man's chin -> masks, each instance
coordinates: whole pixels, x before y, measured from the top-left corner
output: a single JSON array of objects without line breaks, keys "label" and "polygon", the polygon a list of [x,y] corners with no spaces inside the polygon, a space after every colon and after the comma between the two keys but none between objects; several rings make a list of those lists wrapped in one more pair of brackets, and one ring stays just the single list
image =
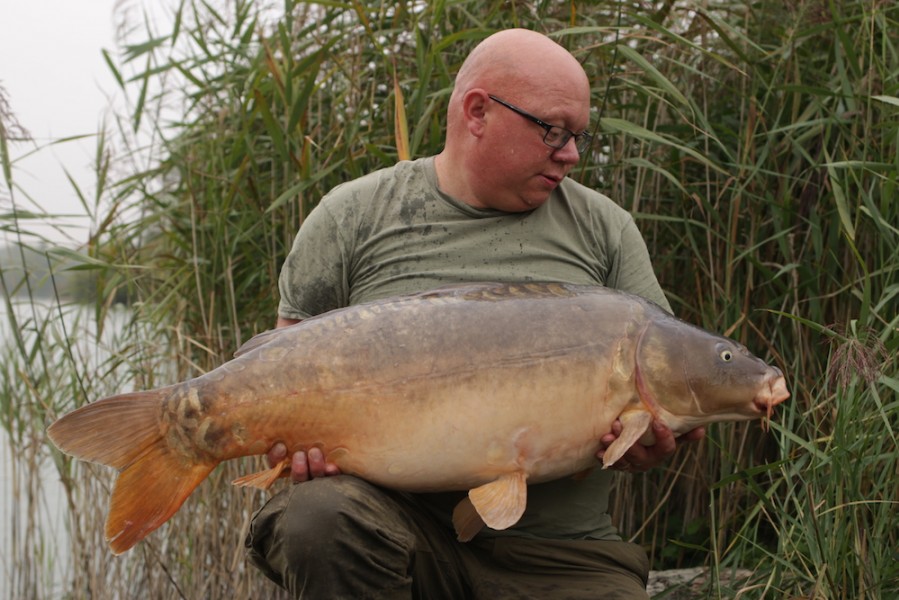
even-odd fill
[{"label": "man's chin", "polygon": [[520,210],[525,211],[532,210],[538,208],[544,204],[549,200],[550,194],[534,195],[520,198],[523,208]]}]

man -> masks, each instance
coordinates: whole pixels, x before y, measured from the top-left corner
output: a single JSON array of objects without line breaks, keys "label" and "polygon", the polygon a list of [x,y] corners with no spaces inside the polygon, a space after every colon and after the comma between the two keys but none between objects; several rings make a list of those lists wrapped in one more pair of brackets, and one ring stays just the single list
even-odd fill
[{"label": "man", "polygon": [[[399,164],[336,187],[306,219],[281,273],[278,327],[322,312],[379,298],[422,291],[452,283],[482,281],[554,281],[617,287],[669,307],[651,268],[646,247],[631,217],[607,198],[565,177],[589,144],[590,86],[579,61],[548,37],[526,30],[508,30],[492,35],[476,47],[460,69],[448,107],[446,144],[438,156]],[[456,542],[449,516],[462,493],[404,494],[378,488],[353,477],[344,476],[316,450],[292,456],[292,479],[299,484],[277,494],[255,515],[247,542],[252,563],[296,596],[315,598],[646,598],[647,559],[642,548],[620,540],[607,513],[611,473],[597,469],[583,480],[567,479],[529,487],[527,512],[514,527],[501,533],[486,529],[469,543]],[[656,426],[657,444],[633,448],[617,467],[643,470],[658,463],[675,450],[671,431]],[[273,463],[287,455],[280,443],[268,455]],[[614,432],[598,440],[603,449],[616,438]],[[697,439],[704,433],[699,429],[687,437]]]}]

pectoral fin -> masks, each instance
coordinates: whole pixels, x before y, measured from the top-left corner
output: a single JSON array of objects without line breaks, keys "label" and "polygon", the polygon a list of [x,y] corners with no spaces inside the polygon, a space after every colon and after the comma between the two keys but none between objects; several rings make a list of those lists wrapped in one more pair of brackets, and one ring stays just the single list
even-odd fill
[{"label": "pectoral fin", "polygon": [[[497,530],[505,529],[513,525],[521,518],[526,506],[526,476],[524,472],[519,471],[512,473],[506,474],[491,482],[470,490],[468,496],[470,501],[477,513],[486,525]],[[460,523],[456,523],[458,533]]]},{"label": "pectoral fin", "polygon": [[646,410],[632,410],[622,413],[619,417],[622,427],[621,433],[615,441],[606,449],[603,455],[603,468],[607,468],[620,459],[627,451],[632,446],[639,440],[649,428],[652,420],[652,414],[647,411]]}]

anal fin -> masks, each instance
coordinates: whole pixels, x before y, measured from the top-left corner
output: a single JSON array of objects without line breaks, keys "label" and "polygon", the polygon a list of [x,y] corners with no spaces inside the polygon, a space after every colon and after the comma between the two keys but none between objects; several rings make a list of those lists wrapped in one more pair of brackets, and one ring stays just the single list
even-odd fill
[{"label": "anal fin", "polygon": [[291,458],[287,457],[269,469],[247,475],[236,479],[232,481],[233,485],[244,487],[252,487],[263,490],[269,489],[279,477],[285,476],[290,472],[291,464]]}]

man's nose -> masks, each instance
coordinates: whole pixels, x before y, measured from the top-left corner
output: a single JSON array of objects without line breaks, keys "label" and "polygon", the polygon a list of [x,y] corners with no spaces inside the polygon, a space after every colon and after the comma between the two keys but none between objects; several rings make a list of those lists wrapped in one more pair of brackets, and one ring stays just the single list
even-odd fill
[{"label": "man's nose", "polygon": [[580,154],[577,148],[575,137],[572,136],[566,143],[564,146],[556,150],[553,154],[554,159],[560,162],[574,164],[580,161]]}]

